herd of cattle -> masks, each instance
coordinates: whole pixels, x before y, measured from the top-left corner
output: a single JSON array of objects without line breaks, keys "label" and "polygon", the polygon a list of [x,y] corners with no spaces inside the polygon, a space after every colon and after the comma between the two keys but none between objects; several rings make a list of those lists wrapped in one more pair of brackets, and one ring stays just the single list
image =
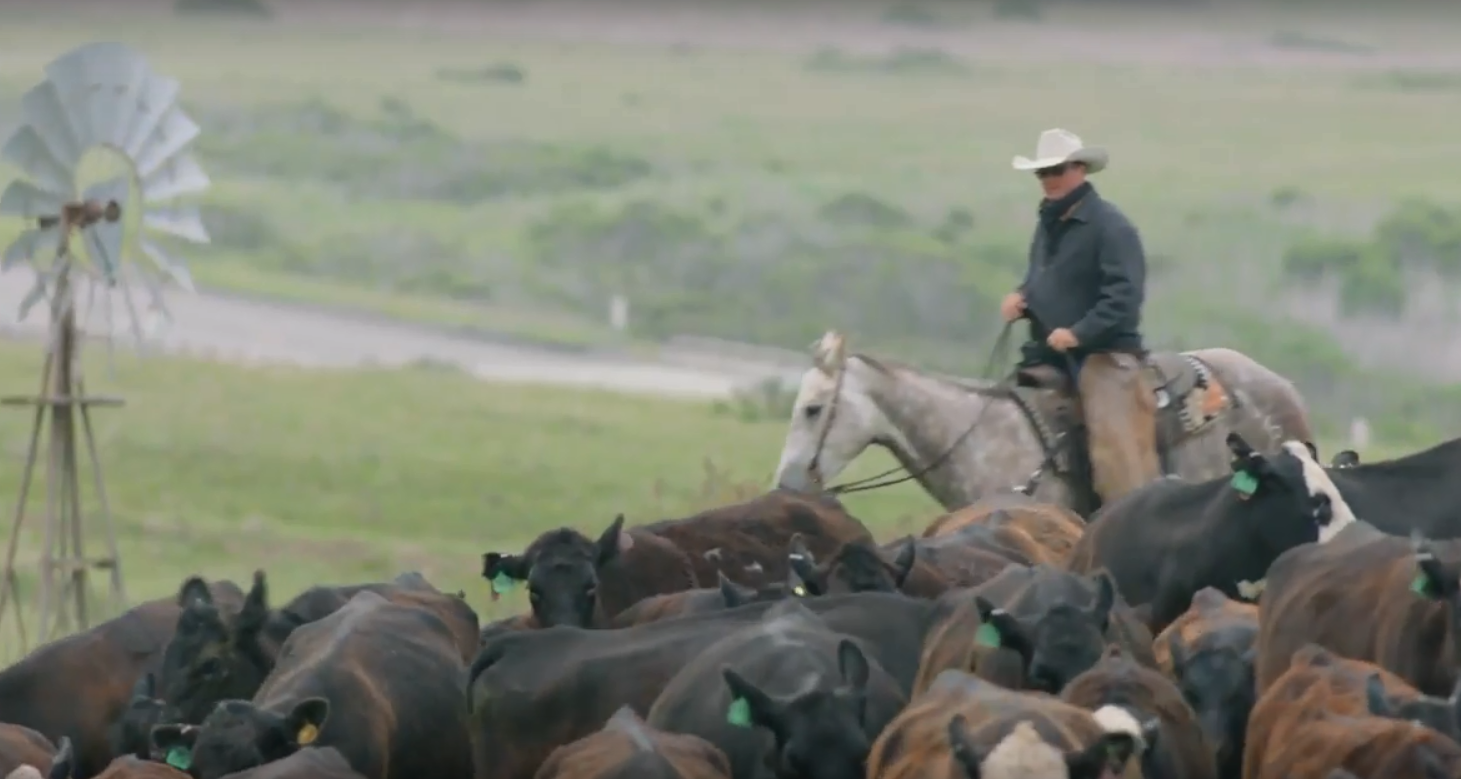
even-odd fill
[{"label": "herd of cattle", "polygon": [[1388,462],[1320,466],[1311,447],[1296,441],[1263,455],[1233,436],[1233,477],[1202,483],[1161,479],[1102,509],[1088,521],[1014,492],[940,517],[921,534],[882,545],[832,498],[781,491],[683,519],[626,528],[620,516],[595,540],[569,528],[545,533],[520,554],[486,553],[482,573],[493,595],[526,587],[531,613],[483,626],[460,594],[442,593],[414,572],[384,583],[315,587],[278,608],[271,606],[263,572],[246,592],[231,582],[189,578],[175,597],[145,603],[104,624],[39,648],[0,675],[0,774],[8,779],[179,779],[915,779],[1289,779],[1461,777],[1461,518],[1454,510],[1461,441]]}]

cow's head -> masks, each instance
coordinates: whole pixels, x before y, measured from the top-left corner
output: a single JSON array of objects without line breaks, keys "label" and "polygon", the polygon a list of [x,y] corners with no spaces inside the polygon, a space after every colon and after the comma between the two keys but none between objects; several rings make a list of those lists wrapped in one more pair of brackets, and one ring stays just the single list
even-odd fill
[{"label": "cow's head", "polygon": [[1461,741],[1461,680],[1457,684],[1449,698],[1441,698],[1422,694],[1414,697],[1402,698],[1393,698],[1386,692],[1383,680],[1376,672],[1367,679],[1366,693],[1369,712],[1376,716],[1410,722],[1418,722],[1449,737],[1454,741]]},{"label": "cow's head", "polygon": [[572,528],[563,528],[545,533],[532,543],[521,556],[489,552],[483,555],[483,577],[492,585],[494,593],[500,593],[526,582],[532,611],[540,627],[567,625],[586,628],[593,624],[597,607],[600,570],[634,546],[630,534],[623,531],[624,517],[621,513],[595,542]]},{"label": "cow's head", "polygon": [[151,755],[150,746],[150,732],[155,725],[179,720],[174,709],[158,696],[155,673],[148,672],[138,679],[133,689],[131,697],[113,726],[111,748],[115,755],[131,755],[139,759],[149,759]]},{"label": "cow's head", "polygon": [[842,684],[833,690],[812,689],[790,697],[773,697],[729,667],[723,669],[722,674],[732,700],[726,719],[733,725],[761,728],[769,732],[775,740],[775,775],[787,777],[794,776],[806,779],[861,779],[870,747],[865,722],[867,687],[872,672],[867,658],[854,642],[844,639],[838,646],[838,661]]},{"label": "cow's head", "polygon": [[[1086,608],[1063,601],[1017,617],[1006,614],[1001,622],[993,621],[993,612],[986,612],[987,603],[976,599],[985,623],[998,631],[1000,645],[1014,649],[1026,659],[1025,684],[1028,688],[1057,695],[1069,681],[1099,662],[1106,645],[1105,637],[1116,601],[1115,585],[1107,573],[1099,571],[1092,582],[1095,590],[1092,604]],[[988,646],[993,634],[988,638],[981,637]]]},{"label": "cow's head", "polygon": [[951,754],[967,779],[1001,779],[1005,777],[1058,777],[1062,779],[1102,779],[1123,776],[1127,762],[1141,750],[1140,736],[1125,732],[1106,732],[1084,749],[1069,752],[1045,741],[1029,721],[1020,722],[994,745],[979,745],[970,736],[964,714],[955,714],[947,723],[947,736]]},{"label": "cow's head", "polygon": [[818,563],[802,541],[801,536],[793,536],[788,553],[789,567],[805,585],[809,595],[815,596],[861,592],[898,592],[914,567],[916,551],[914,540],[910,537],[891,561],[885,559],[881,550],[866,542],[855,541],[843,545],[831,559],[823,563]]},{"label": "cow's head", "polygon": [[214,602],[206,583],[197,576],[185,581],[179,592],[178,604],[182,608],[172,640],[167,644],[158,676],[162,699],[174,709],[179,721],[186,723],[198,723],[218,700],[252,697],[272,668],[272,660],[259,641],[269,618],[267,585],[264,571],[255,571],[251,588],[238,615],[227,615]]},{"label": "cow's head", "polygon": [[214,779],[285,758],[318,739],[331,710],[327,699],[312,697],[297,702],[288,713],[281,715],[261,710],[248,701],[230,700],[219,703],[199,726],[161,725],[152,730],[153,749],[163,757],[162,761],[199,779]]},{"label": "cow's head", "polygon": [[1216,644],[1199,648],[1189,655],[1175,631],[1168,633],[1168,645],[1174,677],[1183,696],[1196,715],[1209,744],[1213,747],[1220,766],[1240,764],[1248,719],[1256,700],[1254,663],[1256,650],[1250,644],[1245,648],[1231,644]]},{"label": "cow's head", "polygon": [[1313,541],[1326,543],[1356,519],[1340,492],[1317,461],[1311,444],[1298,441],[1285,441],[1274,455],[1266,456],[1252,449],[1240,435],[1232,432],[1226,440],[1233,457],[1229,487],[1249,510],[1253,527],[1271,548],[1282,550]]}]

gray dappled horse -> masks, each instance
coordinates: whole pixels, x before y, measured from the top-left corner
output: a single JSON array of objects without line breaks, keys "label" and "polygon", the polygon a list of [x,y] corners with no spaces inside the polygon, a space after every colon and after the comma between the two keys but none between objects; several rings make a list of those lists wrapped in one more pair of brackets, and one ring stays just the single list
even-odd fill
[{"label": "gray dappled horse", "polygon": [[[775,478],[775,486],[806,492],[828,485],[866,448],[876,444],[889,450],[905,471],[949,511],[1030,483],[1034,499],[1083,511],[1090,487],[1068,477],[1071,460],[1060,452],[1069,437],[1070,419],[1048,411],[1073,406],[1065,389],[1021,388],[1011,391],[1000,383],[942,375],[859,354],[848,355],[843,336],[831,330],[812,348],[813,365],[802,377]],[[1196,482],[1230,474],[1226,434],[1235,430],[1259,452],[1274,453],[1284,440],[1313,441],[1305,406],[1293,383],[1239,352],[1218,348],[1179,353],[1154,352],[1150,363],[1165,367],[1166,384],[1152,384],[1158,395],[1161,443],[1166,473]]]}]

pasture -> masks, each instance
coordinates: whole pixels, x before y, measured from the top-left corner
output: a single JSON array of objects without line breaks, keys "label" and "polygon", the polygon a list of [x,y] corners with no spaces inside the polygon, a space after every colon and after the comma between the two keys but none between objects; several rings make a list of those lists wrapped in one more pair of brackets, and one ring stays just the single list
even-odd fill
[{"label": "pasture", "polygon": [[[1296,244],[1317,239],[1364,242],[1382,219],[1410,200],[1454,210],[1457,194],[1443,165],[1461,87],[1448,46],[1453,13],[1236,6],[1188,11],[1046,8],[1039,19],[1003,18],[984,2],[928,2],[796,7],[592,5],[583,3],[439,4],[417,13],[368,4],[293,3],[265,21],[175,17],[168,2],[145,3],[127,20],[95,8],[58,19],[42,8],[4,11],[2,99],[12,101],[58,51],[101,36],[137,44],[163,72],[184,74],[184,99],[204,129],[199,153],[217,183],[207,205],[215,245],[199,253],[196,274],[204,285],[585,345],[704,334],[798,348],[832,325],[853,333],[857,343],[942,367],[974,370],[996,325],[995,304],[1022,272],[1036,191],[1007,165],[1048,124],[1066,124],[1112,150],[1114,164],[1099,184],[1143,229],[1152,268],[1148,338],[1164,346],[1232,345],[1301,380],[1331,432],[1360,412],[1385,436],[1425,443],[1436,426],[1455,427],[1448,400],[1419,382],[1461,375],[1461,356],[1417,336],[1450,320],[1449,277],[1326,256],[1331,274],[1298,273],[1282,260]],[[620,336],[603,327],[611,296],[631,298],[630,333]]]}]

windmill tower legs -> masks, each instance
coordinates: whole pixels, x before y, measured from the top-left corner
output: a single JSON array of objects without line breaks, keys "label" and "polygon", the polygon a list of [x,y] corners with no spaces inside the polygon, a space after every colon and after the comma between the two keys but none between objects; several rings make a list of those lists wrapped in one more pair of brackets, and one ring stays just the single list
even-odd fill
[{"label": "windmill tower legs", "polygon": [[[34,419],[0,582],[0,629],[5,629],[7,609],[13,609],[15,626],[23,649],[30,645],[16,567],[20,538],[36,470],[42,451],[42,433],[49,420],[45,462],[46,480],[44,540],[38,583],[39,623],[34,642],[39,645],[63,633],[90,627],[89,600],[91,569],[110,571],[108,612],[116,613],[125,602],[119,555],[90,414],[92,406],[121,406],[121,398],[87,397],[80,367],[74,293],[70,286],[69,273],[61,271],[52,292],[52,318],[39,395],[1,398],[2,405],[34,407]],[[84,545],[86,514],[82,509],[79,445],[83,440],[90,461],[97,507],[91,518],[103,527],[106,549],[102,556],[87,558]],[[58,254],[67,253],[67,225]]]}]

